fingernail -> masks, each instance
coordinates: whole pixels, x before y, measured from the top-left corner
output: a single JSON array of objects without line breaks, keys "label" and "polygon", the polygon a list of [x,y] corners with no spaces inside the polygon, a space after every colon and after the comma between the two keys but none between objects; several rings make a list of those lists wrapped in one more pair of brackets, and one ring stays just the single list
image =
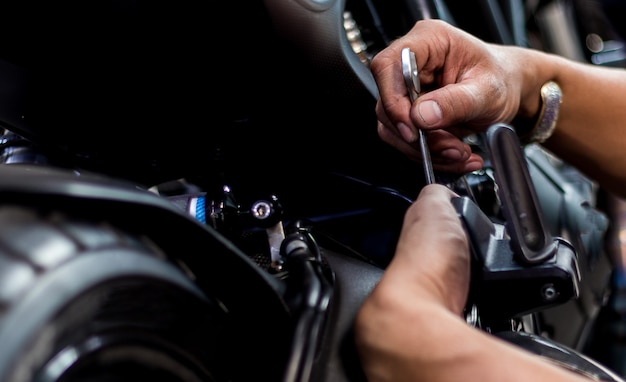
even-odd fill
[{"label": "fingernail", "polygon": [[404,140],[408,142],[413,142],[416,138],[416,137],[413,131],[405,124],[401,122],[397,124],[397,128]]},{"label": "fingernail", "polygon": [[471,172],[479,170],[483,167],[481,162],[479,161],[472,161],[466,163],[464,169],[465,172]]},{"label": "fingernail", "polygon": [[455,149],[447,149],[440,152],[440,156],[444,159],[446,159],[452,161],[459,161],[465,159],[465,153],[459,150]]},{"label": "fingernail", "polygon": [[442,116],[442,112],[440,107],[436,102],[431,100],[427,100],[420,103],[418,107],[418,111],[423,121],[429,126],[437,124],[441,120]]}]

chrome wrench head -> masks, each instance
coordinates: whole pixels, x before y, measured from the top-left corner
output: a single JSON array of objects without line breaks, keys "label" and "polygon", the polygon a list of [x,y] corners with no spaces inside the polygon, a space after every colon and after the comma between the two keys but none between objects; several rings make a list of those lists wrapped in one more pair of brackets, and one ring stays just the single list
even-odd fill
[{"label": "chrome wrench head", "polygon": [[[402,65],[402,70],[409,98],[410,98],[412,104],[419,97],[421,88],[418,73],[417,65],[415,55],[409,48],[403,48],[401,53]],[[435,179],[434,172],[430,155],[430,151],[427,144],[426,133],[421,129],[418,130],[420,148],[424,169],[426,184],[430,184],[435,183]]]},{"label": "chrome wrench head", "polygon": [[420,85],[415,55],[409,48],[404,48],[401,53],[402,57],[402,70],[409,97],[412,103],[417,99],[420,93]]}]

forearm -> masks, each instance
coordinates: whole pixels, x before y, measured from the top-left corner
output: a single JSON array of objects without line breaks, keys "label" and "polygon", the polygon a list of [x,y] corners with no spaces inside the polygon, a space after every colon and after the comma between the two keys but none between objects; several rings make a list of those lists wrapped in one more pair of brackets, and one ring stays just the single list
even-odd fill
[{"label": "forearm", "polygon": [[425,303],[418,307],[402,308],[390,307],[388,303],[379,300],[365,305],[357,325],[359,346],[368,381],[426,381],[435,382],[456,381],[470,379],[484,382],[517,381],[586,381],[588,380],[551,364],[533,355],[467,325],[461,318],[454,315],[441,306],[434,303]]},{"label": "forearm", "polygon": [[563,95],[556,129],[552,137],[545,142],[544,146],[569,163],[575,166],[606,188],[626,197],[626,156],[623,151],[626,146],[626,108],[624,102],[626,98],[626,72],[622,69],[595,66],[566,60],[561,57],[539,52],[528,56],[529,63],[525,75],[525,89],[523,93],[522,104],[529,108],[525,111],[529,115],[534,108],[538,108],[539,88],[544,83],[550,80],[556,81],[561,88]]}]

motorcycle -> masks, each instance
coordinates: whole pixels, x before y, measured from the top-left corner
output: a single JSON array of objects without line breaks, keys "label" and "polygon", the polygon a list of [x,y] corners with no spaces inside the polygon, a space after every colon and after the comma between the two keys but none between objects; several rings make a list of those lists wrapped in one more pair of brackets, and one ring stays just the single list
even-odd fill
[{"label": "motorcycle", "polygon": [[[378,281],[394,252],[404,213],[424,185],[422,168],[387,146],[377,136],[374,109],[377,89],[367,66],[373,55],[422,18],[442,18],[490,41],[528,46],[528,37],[542,28],[519,15],[535,15],[557,2],[541,2],[533,7],[521,1],[444,3],[440,1],[323,0],[199,2],[65,1],[26,0],[0,3],[5,38],[0,49],[0,123],[3,129],[0,159],[0,381],[153,380],[184,381],[356,381],[364,379],[352,342],[352,321],[360,305]],[[577,372],[602,380],[619,381],[618,365],[601,358],[591,345],[604,339],[594,330],[602,311],[612,308],[613,275],[619,264],[614,245],[615,200],[586,177],[537,145],[521,146],[511,126],[497,124],[484,135],[467,138],[485,158],[485,169],[465,175],[437,174],[437,179],[461,195],[454,204],[472,242],[474,273],[465,320],[472,325]]]}]

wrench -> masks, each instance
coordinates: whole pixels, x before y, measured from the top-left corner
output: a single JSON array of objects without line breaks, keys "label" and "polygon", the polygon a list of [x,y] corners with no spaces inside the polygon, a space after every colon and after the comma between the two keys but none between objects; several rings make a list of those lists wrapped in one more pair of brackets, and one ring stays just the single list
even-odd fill
[{"label": "wrench", "polygon": [[[418,71],[414,52],[413,52],[408,48],[403,48],[401,53],[402,63],[402,70],[409,97],[412,104],[419,97],[421,88],[418,75]],[[424,169],[426,184],[431,184],[435,183],[435,177],[432,162],[430,155],[430,151],[428,147],[426,134],[424,130],[418,128],[420,150],[421,152]]]}]

